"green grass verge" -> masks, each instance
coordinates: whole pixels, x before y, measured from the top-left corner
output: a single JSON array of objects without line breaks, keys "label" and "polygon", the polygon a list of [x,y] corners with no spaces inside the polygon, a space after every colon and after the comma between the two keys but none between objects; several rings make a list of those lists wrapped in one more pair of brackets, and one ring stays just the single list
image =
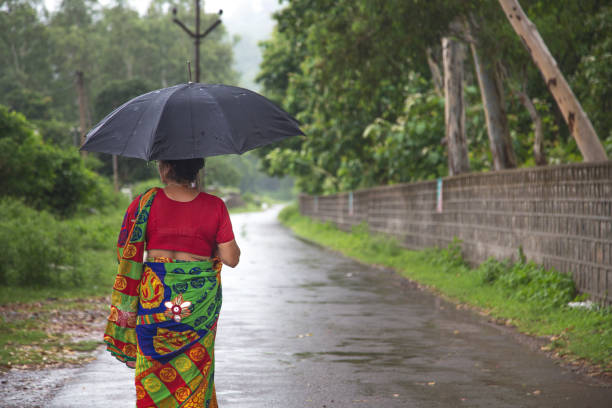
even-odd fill
[{"label": "green grass verge", "polygon": [[[459,242],[455,242],[449,248],[414,251],[404,249],[392,238],[369,233],[366,225],[357,226],[349,233],[340,230],[330,223],[323,223],[300,215],[296,205],[291,205],[281,211],[279,218],[283,224],[291,228],[295,234],[365,263],[381,265],[395,269],[398,273],[427,287],[452,301],[469,305],[490,316],[499,323],[516,327],[521,333],[548,338],[549,344],[542,349],[577,364],[587,362],[592,372],[612,372],[612,310],[605,308],[594,310],[569,308],[565,304],[575,298],[575,290],[570,277],[522,260],[514,264],[489,260],[477,268],[469,268],[461,258]],[[586,296],[579,296],[576,300],[584,300]]]}]

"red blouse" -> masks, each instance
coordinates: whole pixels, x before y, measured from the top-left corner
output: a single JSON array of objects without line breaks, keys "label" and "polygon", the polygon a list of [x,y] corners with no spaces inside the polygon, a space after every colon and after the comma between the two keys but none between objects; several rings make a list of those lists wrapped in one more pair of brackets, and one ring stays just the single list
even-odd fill
[{"label": "red blouse", "polygon": [[[163,189],[159,189],[151,207],[146,230],[146,249],[156,249],[180,251],[203,256],[211,256],[218,244],[228,242],[234,239],[232,227],[228,212],[224,202],[219,197],[201,192],[192,201],[184,202],[172,200],[166,195]],[[131,214],[137,208],[138,198],[130,206],[127,213]]]}]

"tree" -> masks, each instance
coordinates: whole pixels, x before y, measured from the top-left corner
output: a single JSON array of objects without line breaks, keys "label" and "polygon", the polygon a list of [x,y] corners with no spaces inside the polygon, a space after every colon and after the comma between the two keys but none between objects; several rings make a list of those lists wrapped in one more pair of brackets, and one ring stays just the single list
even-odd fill
[{"label": "tree", "polygon": [[42,22],[36,8],[40,4],[34,0],[5,0],[0,5],[0,58],[3,62],[0,66],[0,103],[8,103],[6,97],[10,95],[14,96],[22,89],[30,89],[45,93],[49,88],[48,84],[52,76],[51,65],[49,61],[51,46],[49,39],[48,27]]},{"label": "tree", "polygon": [[535,25],[530,21],[517,0],[498,0],[512,26],[523,41],[534,61],[540,70],[549,89],[563,114],[565,120],[583,155],[585,161],[602,161],[607,160],[607,155],[588,117],[585,113],[562,73],[558,68],[557,63],[539,34]]},{"label": "tree", "polygon": [[467,147],[467,143],[465,129],[465,106],[463,92],[463,77],[465,53],[465,45],[448,37],[444,37],[442,40],[444,75],[444,81],[446,137],[449,175],[456,175],[470,171]]},{"label": "tree", "polygon": [[84,208],[102,208],[110,203],[112,198],[106,184],[98,175],[87,169],[76,151],[64,149],[43,142],[41,137],[19,112],[11,112],[0,104],[0,188],[4,195],[24,200],[30,206],[39,210],[47,210],[62,216],[71,216],[78,210]]}]

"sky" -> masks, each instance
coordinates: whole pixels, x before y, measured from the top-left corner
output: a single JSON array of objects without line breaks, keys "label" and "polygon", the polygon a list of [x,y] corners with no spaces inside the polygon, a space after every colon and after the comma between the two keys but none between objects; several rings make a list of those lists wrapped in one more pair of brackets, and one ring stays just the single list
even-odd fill
[{"label": "sky", "polygon": [[[200,4],[204,4],[204,11],[208,13],[217,13],[219,9],[223,10],[222,20],[230,36],[238,35],[241,39],[234,47],[235,67],[241,74],[241,86],[254,89],[258,88],[254,81],[261,59],[261,54],[257,43],[268,38],[274,26],[274,22],[271,16],[273,12],[281,8],[277,0],[202,0]],[[150,0],[128,0],[128,3],[142,15],[146,13]],[[54,11],[59,5],[61,0],[43,0],[47,10]],[[97,0],[104,6],[112,4],[113,0]]]}]

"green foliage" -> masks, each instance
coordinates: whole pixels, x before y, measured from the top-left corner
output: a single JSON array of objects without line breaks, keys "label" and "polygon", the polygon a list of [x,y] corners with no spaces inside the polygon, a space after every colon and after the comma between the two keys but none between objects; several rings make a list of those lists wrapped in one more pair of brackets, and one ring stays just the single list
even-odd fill
[{"label": "green foliage", "polygon": [[46,211],[38,211],[28,207],[24,201],[4,196],[0,201],[0,244],[3,249],[3,261],[0,265],[0,283],[9,287],[65,287],[69,290],[83,284],[95,284],[102,274],[109,272],[107,268],[108,264],[99,254],[91,251],[102,251],[104,257],[112,261],[114,257],[114,249],[122,217],[121,209],[102,214],[82,216],[67,220],[62,220]]},{"label": "green foliage", "polygon": [[[474,43],[484,63],[495,68],[503,80],[507,118],[519,167],[533,166],[534,123],[514,91],[524,90],[534,102],[543,122],[544,153],[552,164],[580,161],[582,157],[537,68],[497,2],[478,0],[393,1],[363,0],[353,1],[295,0],[276,14],[277,26],[272,38],[262,44],[263,60],[258,78],[266,93],[299,119],[307,136],[261,150],[264,170],[273,175],[293,174],[299,190],[313,194],[330,193],[377,185],[436,178],[447,174],[443,98],[434,91],[427,57],[428,51],[440,69],[442,36],[450,36],[469,43]],[[608,149],[612,149],[608,110],[611,86],[609,55],[609,6],[598,0],[557,3],[538,0],[525,0],[520,3],[538,28],[567,78],[575,77],[576,94],[584,95],[586,108]],[[469,56],[465,72],[466,126],[470,164],[473,171],[487,171],[493,167],[480,93]],[[470,32],[448,28],[454,19],[469,25]]]},{"label": "green foliage", "polygon": [[33,131],[31,126],[20,113],[10,112],[4,107],[0,106],[0,187],[5,195],[23,198],[34,208],[47,210],[63,216],[69,216],[81,209],[90,208],[103,208],[113,204],[114,200],[113,194],[107,182],[95,173],[86,168],[76,150],[66,150],[43,142],[41,137]]},{"label": "green foliage", "polygon": [[582,56],[574,80],[577,94],[585,110],[591,119],[600,138],[604,143],[608,156],[612,158],[612,115],[608,112],[612,111],[612,65],[612,37],[610,33],[612,29],[612,6],[607,6],[587,20],[585,27],[593,33],[592,46],[588,53]]},{"label": "green foliage", "polygon": [[[0,60],[7,63],[0,64],[0,103],[24,112],[32,120],[38,120],[40,110],[46,110],[45,115],[58,121],[71,123],[72,127],[78,127],[78,109],[76,105],[75,71],[83,72],[88,100],[87,110],[95,114],[94,99],[108,83],[114,80],[146,79],[154,89],[166,87],[189,80],[185,61],[193,56],[193,41],[172,20],[172,8],[177,7],[179,18],[190,26],[195,4],[190,0],[167,1],[163,0],[152,1],[147,14],[142,17],[124,1],[114,2],[110,5],[101,6],[94,0],[66,0],[59,2],[57,11],[48,12],[39,0],[5,0],[0,7]],[[239,77],[233,66],[233,41],[222,24],[206,37],[206,45],[201,47],[201,82],[237,84]],[[210,25],[218,17],[214,14],[202,13],[202,26]],[[72,143],[72,134],[66,134],[63,143]],[[25,100],[21,97],[28,94],[32,97]]]},{"label": "green foliage", "polygon": [[429,262],[433,265],[441,267],[443,271],[447,272],[459,268],[466,268],[467,264],[463,259],[461,243],[463,242],[456,237],[454,237],[451,243],[445,248],[437,248],[429,249],[424,252],[429,259]]},{"label": "green foliage", "polygon": [[447,172],[446,156],[444,147],[440,142],[440,136],[445,133],[444,110],[444,99],[434,92],[427,81],[413,72],[410,83],[406,89],[407,96],[403,113],[393,122],[380,118],[376,119],[366,127],[363,133],[363,138],[369,147],[368,152],[372,159],[363,170],[363,177],[369,181],[365,184],[373,185],[379,183],[387,184],[427,179],[445,176]]},{"label": "green foliage", "polygon": [[241,181],[242,175],[236,166],[237,162],[241,162],[239,157],[218,156],[209,158],[206,161],[205,178],[205,186],[226,186],[239,187]]},{"label": "green foliage", "polygon": [[0,283],[26,286],[53,286],[69,279],[80,284],[80,276],[75,273],[77,262],[77,255],[82,248],[80,237],[67,226],[45,211],[37,211],[27,207],[22,201],[4,197],[0,202],[0,245],[3,249],[3,260],[0,264]]},{"label": "green foliage", "polygon": [[507,261],[500,261],[490,258],[479,266],[477,270],[482,284],[495,285],[508,292],[510,296],[522,301],[528,301],[540,304],[545,307],[561,307],[574,299],[576,294],[575,285],[570,275],[562,274],[552,270],[547,270],[533,262],[520,261],[512,264]]}]

